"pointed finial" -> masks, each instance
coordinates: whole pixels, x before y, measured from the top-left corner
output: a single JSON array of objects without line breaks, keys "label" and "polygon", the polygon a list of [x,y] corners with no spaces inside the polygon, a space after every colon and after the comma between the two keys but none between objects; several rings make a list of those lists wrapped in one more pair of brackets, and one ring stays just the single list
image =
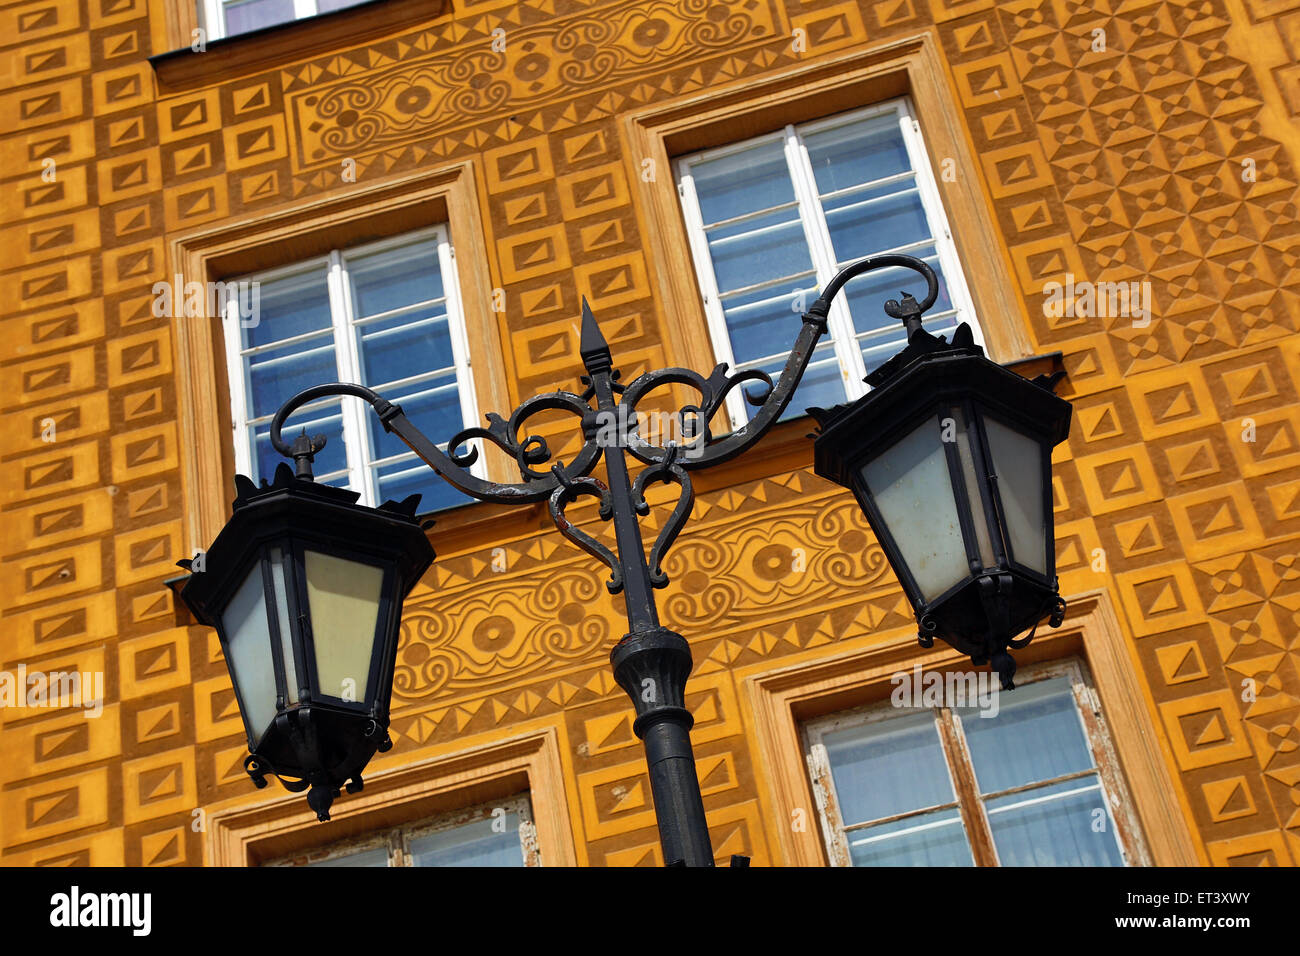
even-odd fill
[{"label": "pointed finial", "polygon": [[584,294],[582,298],[582,320],[580,340],[580,355],[589,374],[595,375],[608,370],[612,367],[612,356],[608,345],[596,322]]}]

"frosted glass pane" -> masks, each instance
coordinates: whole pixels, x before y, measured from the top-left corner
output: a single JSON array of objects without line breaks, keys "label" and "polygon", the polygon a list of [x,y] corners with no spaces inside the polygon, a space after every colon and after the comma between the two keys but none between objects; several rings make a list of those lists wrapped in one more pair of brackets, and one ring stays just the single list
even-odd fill
[{"label": "frosted glass pane", "polygon": [[308,550],[305,554],[305,572],[320,693],[342,699],[360,701],[366,699],[372,651],[374,647],[384,569],[379,567]]},{"label": "frosted glass pane", "polygon": [[969,575],[969,568],[938,418],[928,419],[908,435],[864,466],[862,476],[880,511],[888,530],[926,600],[933,599]]},{"label": "frosted glass pane", "polygon": [[974,866],[973,855],[957,808],[952,808],[848,832],[847,836],[852,864],[856,867],[865,866]]},{"label": "frosted glass pane", "polygon": [[982,717],[977,709],[963,708],[958,711],[981,793],[988,794],[1093,768],[1094,763],[1084,734],[1069,679],[1062,677],[1020,685],[1015,691],[999,694],[999,711],[996,717]]},{"label": "frosted glass pane", "polygon": [[933,716],[927,711],[826,733],[823,738],[843,821],[846,826],[955,801],[955,796]]},{"label": "frosted glass pane", "polygon": [[498,818],[497,828],[504,826],[504,832],[496,832],[491,828],[494,821],[491,817],[457,827],[428,834],[410,839],[409,846],[412,865],[426,867],[523,867],[524,861],[519,831],[519,816],[515,811]]},{"label": "frosted glass pane", "polygon": [[377,847],[334,857],[330,859],[310,862],[304,865],[311,867],[336,868],[343,867],[385,867],[389,865],[389,852],[387,847]]},{"label": "frosted glass pane", "polygon": [[283,664],[286,678],[286,702],[292,704],[298,702],[298,685],[292,641],[286,579],[282,549],[274,548],[270,550],[271,572]]},{"label": "frosted glass pane", "polygon": [[261,565],[259,561],[253,567],[235,594],[223,615],[223,628],[226,636],[228,661],[242,701],[245,723],[256,743],[275,716],[277,696]]},{"label": "frosted glass pane", "polygon": [[985,429],[989,442],[994,471],[998,477],[998,488],[1009,533],[1011,554],[1018,562],[1046,575],[1046,532],[1044,514],[1043,457],[1046,451],[1039,442],[990,417],[985,418]]},{"label": "frosted glass pane", "polygon": [[[1098,778],[1094,775],[985,801],[987,815],[1001,865],[1013,866],[1123,866],[1123,860],[1115,831]],[[1099,831],[1094,828],[1094,821],[1105,823]]]}]

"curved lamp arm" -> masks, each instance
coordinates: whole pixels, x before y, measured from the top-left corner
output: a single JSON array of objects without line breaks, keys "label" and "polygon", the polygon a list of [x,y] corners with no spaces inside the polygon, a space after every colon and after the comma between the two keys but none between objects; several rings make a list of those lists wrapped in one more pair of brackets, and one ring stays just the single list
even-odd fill
[{"label": "curved lamp arm", "polygon": [[[414,426],[399,407],[365,386],[345,382],[313,386],[293,396],[277,412],[270,426],[270,442],[281,455],[294,460],[298,476],[310,477],[313,458],[325,445],[325,436],[308,437],[304,432],[290,444],[282,438],[282,428],[289,415],[304,404],[324,397],[353,396],[368,401],[387,431],[395,434],[440,476],[462,492],[477,499],[505,503],[538,503],[593,471],[609,441],[598,437],[600,415],[613,409],[592,408],[593,386],[582,395],[561,391],[534,396],[518,406],[507,420],[493,413],[487,414],[488,427],[467,428],[449,440],[446,453]],[[839,270],[803,316],[801,329],[776,384],[766,372],[749,370],[728,374],[726,363],[718,365],[707,378],[691,370],[673,367],[645,373],[626,386],[610,385],[620,396],[621,420],[636,423],[635,404],[654,389],[667,384],[686,385],[700,392],[700,403],[678,410],[683,422],[689,415],[702,449],[663,448],[643,440],[632,423],[619,430],[623,448],[644,463],[693,470],[725,462],[747,451],[775,424],[790,402],[821,336],[827,331],[827,318],[834,298],[849,280],[878,268],[908,267],[927,279],[927,294],[920,304],[904,292],[902,303],[892,299],[885,303],[886,314],[902,320],[909,336],[921,326],[921,315],[938,297],[938,277],[932,268],[919,258],[900,253],[863,258]],[[546,439],[536,435],[520,437],[527,418],[544,410],[566,411],[579,417],[586,441],[570,465],[552,461]],[[490,441],[514,458],[524,481],[515,484],[486,481],[469,472],[479,453],[472,446],[460,454],[456,450],[473,438]],[[733,389],[749,382],[758,383],[759,391],[744,398],[758,409],[746,425],[713,442],[707,424]],[[589,372],[617,375],[588,365]]]},{"label": "curved lamp arm", "polygon": [[[355,396],[368,402],[387,431],[395,434],[440,476],[462,492],[477,499],[505,503],[531,503],[545,500],[562,484],[560,474],[537,472],[531,466],[548,461],[551,456],[545,440],[532,434],[521,440],[517,436],[525,420],[541,410],[567,410],[585,418],[592,412],[588,403],[580,396],[561,391],[533,397],[518,408],[507,422],[494,414],[487,415],[491,427],[466,429],[452,439],[446,453],[409,421],[400,407],[365,386],[338,382],[310,387],[291,397],[277,412],[270,425],[270,442],[281,455],[294,460],[298,476],[311,478],[311,462],[327,443],[324,435],[308,437],[305,431],[290,444],[281,437],[286,418],[303,405],[324,397]],[[474,447],[459,455],[455,450],[468,440],[479,437],[492,441],[516,457],[526,482],[519,484],[489,482],[468,471],[479,456]],[[569,467],[559,466],[568,480],[589,475],[599,459],[603,449],[589,439]]]},{"label": "curved lamp arm", "polygon": [[[700,405],[687,407],[678,414],[693,414],[697,428],[707,429],[707,421],[720,409],[727,393],[743,381],[757,380],[765,390],[746,400],[759,408],[745,425],[716,442],[707,442],[699,452],[683,454],[678,461],[682,468],[693,470],[725,462],[747,451],[773,426],[786,409],[808,365],[817,342],[827,329],[827,317],[834,299],[848,281],[867,272],[890,267],[904,267],[919,273],[927,282],[926,296],[919,304],[905,292],[902,301],[888,300],[883,307],[888,315],[903,321],[909,339],[915,330],[921,328],[921,316],[938,298],[938,278],[933,268],[917,257],[901,254],[884,254],[859,260],[841,268],[802,317],[803,324],[775,386],[768,375],[755,369],[727,376],[725,363],[716,367],[708,379],[688,370],[672,369],[648,372],[628,384],[622,402],[631,408],[650,391],[666,383],[687,384],[701,392]],[[633,430],[628,437],[629,452],[645,463],[662,462],[666,450],[643,441]]]}]

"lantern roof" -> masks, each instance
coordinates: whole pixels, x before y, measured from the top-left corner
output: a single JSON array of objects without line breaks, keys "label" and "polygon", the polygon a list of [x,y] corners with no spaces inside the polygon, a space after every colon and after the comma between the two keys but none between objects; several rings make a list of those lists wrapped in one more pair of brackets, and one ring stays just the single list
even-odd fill
[{"label": "lantern roof", "polygon": [[815,472],[821,476],[848,486],[855,463],[881,446],[891,443],[901,429],[942,402],[973,398],[1056,444],[1067,439],[1072,406],[1052,391],[1064,372],[1036,376],[1032,381],[988,359],[964,322],[953,332],[952,341],[920,329],[913,332],[906,347],[863,379],[873,390],[860,399],[828,409],[808,408],[808,412],[818,423],[814,446]]},{"label": "lantern roof", "polygon": [[280,463],[270,484],[264,478],[259,486],[242,474],[235,477],[236,496],[231,516],[203,557],[201,570],[188,558],[177,563],[192,572],[181,594],[200,622],[215,627],[222,608],[265,542],[288,538],[315,543],[337,550],[395,563],[402,583],[403,598],[431,565],[435,555],[416,513],[421,495],[412,495],[400,502],[386,501],[375,509],[356,504],[360,494],[296,476],[286,463]]}]

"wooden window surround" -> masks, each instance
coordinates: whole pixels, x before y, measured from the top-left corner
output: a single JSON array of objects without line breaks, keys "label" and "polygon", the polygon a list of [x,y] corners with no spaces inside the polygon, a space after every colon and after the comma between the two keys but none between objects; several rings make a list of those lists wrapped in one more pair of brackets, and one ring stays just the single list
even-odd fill
[{"label": "wooden window surround", "polygon": [[[768,787],[759,795],[785,865],[823,866],[829,863],[804,754],[800,725],[811,719],[889,699],[892,674],[920,665],[927,671],[969,666],[967,659],[940,641],[931,650],[919,650],[913,629],[828,658],[816,658],[771,670],[759,664],[737,675],[747,723],[756,729],[752,740],[756,761],[769,768]],[[1185,794],[1171,776],[1169,746],[1162,729],[1152,719],[1135,660],[1105,589],[1070,597],[1066,620],[1060,630],[1040,629],[1032,644],[1015,654],[1021,667],[1072,657],[1083,659],[1093,678],[1096,696],[1108,726],[1136,820],[1152,863],[1160,867],[1209,865],[1187,827],[1190,811]]]},{"label": "wooden window surround", "polygon": [[[228,220],[170,237],[170,279],[179,274],[181,282],[222,280],[328,254],[331,249],[346,248],[448,222],[455,255],[478,409],[491,410],[510,408],[500,331],[492,310],[487,250],[472,164],[465,162],[430,171],[354,186],[346,192]],[[222,324],[215,318],[176,320],[174,328],[182,480],[185,493],[185,529],[189,551],[209,545],[228,518],[234,468],[229,389]],[[487,478],[509,481],[503,456],[485,456]],[[429,436],[438,442],[451,436]]]},{"label": "wooden window surround", "polygon": [[[626,165],[640,221],[645,223],[646,251],[670,362],[707,372],[714,364],[707,321],[670,161],[676,157],[773,132],[789,124],[799,124],[906,95],[912,99],[954,239],[991,358],[1002,363],[1032,355],[1023,306],[1012,281],[1013,267],[984,199],[976,164],[934,36],[926,33],[848,55],[823,58],[758,81],[748,80],[663,103],[624,116],[621,127]],[[942,160],[954,159],[958,182],[942,182]],[[791,322],[791,343],[798,326]]]},{"label": "wooden window surround", "polygon": [[564,797],[566,792],[556,727],[546,727],[524,735],[366,775],[364,790],[334,804],[330,823],[320,824],[299,794],[282,793],[264,802],[211,811],[207,816],[205,857],[210,866],[253,866],[423,820],[464,807],[502,800],[528,791],[539,853],[544,866],[576,866],[577,858],[572,827]]}]

